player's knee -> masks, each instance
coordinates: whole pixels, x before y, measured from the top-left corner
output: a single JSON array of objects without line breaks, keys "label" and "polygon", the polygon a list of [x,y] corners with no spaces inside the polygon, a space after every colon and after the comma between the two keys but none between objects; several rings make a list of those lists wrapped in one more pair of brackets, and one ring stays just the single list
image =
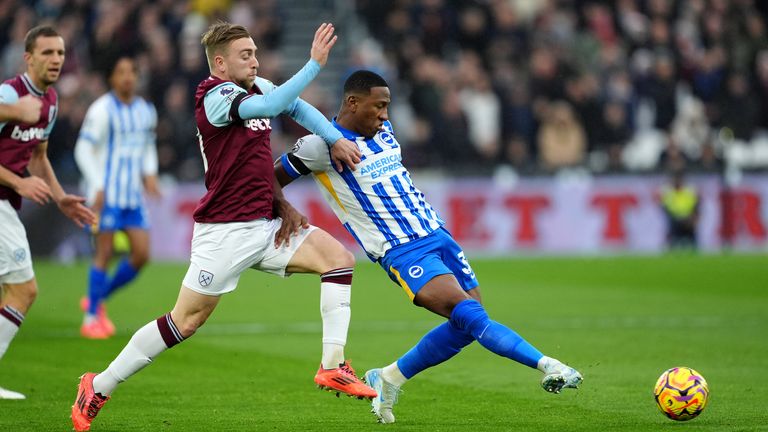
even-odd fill
[{"label": "player's knee", "polygon": [[197,330],[203,323],[192,319],[184,319],[180,325],[178,325],[178,329],[182,336],[182,337],[186,339],[194,335]]},{"label": "player's knee", "polygon": [[140,250],[132,253],[130,259],[132,267],[137,271],[141,269],[149,260],[149,252],[146,250]]},{"label": "player's knee", "polygon": [[32,281],[17,286],[14,293],[15,297],[17,297],[19,301],[27,307],[31,306],[37,298],[38,292],[38,288],[36,283],[34,279]]},{"label": "player's knee", "polygon": [[336,259],[338,260],[335,264],[335,268],[348,268],[354,267],[355,263],[355,258],[353,254],[349,250],[342,246],[339,252]]}]

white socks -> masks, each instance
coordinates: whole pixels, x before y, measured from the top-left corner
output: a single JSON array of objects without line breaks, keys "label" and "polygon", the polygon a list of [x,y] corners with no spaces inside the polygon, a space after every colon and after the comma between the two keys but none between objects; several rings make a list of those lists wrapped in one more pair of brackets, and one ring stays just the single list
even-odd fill
[{"label": "white socks", "polygon": [[351,315],[350,303],[351,299],[351,290],[352,268],[342,268],[327,272],[321,275],[321,289],[320,308],[323,326],[323,351],[321,363],[324,369],[331,369],[336,368],[345,361],[344,352]]},{"label": "white socks", "polygon": [[150,322],[137,331],[125,347],[113,361],[106,370],[95,377],[93,383],[94,391],[105,396],[110,395],[119,384],[151,363],[153,359],[166,350],[183,340],[183,338],[177,338],[173,333],[175,327],[169,313],[155,321]]},{"label": "white socks", "polygon": [[546,374],[551,373],[557,371],[562,364],[559,360],[550,357],[544,356],[538,361],[537,369]]},{"label": "white socks", "polygon": [[382,369],[382,376],[384,380],[398,387],[402,386],[408,379],[402,374],[397,365],[397,361],[387,366]]},{"label": "white socks", "polygon": [[9,306],[6,306],[0,309],[0,358],[2,358],[10,343],[17,333],[21,324],[24,319],[24,315],[13,307]]}]

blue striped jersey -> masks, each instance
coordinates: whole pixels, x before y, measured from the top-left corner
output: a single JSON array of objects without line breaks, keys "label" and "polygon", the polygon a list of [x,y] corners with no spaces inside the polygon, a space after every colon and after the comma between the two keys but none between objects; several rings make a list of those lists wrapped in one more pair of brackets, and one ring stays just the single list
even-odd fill
[{"label": "blue striped jersey", "polygon": [[423,193],[413,184],[409,173],[401,162],[401,148],[395,137],[391,124],[388,120],[376,135],[368,139],[342,127],[334,121],[333,125],[348,139],[356,143],[363,154],[362,160],[355,171],[345,168],[341,174],[333,167],[328,146],[323,139],[315,135],[305,136],[298,141],[290,154],[281,155],[281,163],[292,178],[311,173],[319,186],[323,196],[339,219],[372,260],[380,258],[391,248],[428,235],[443,225],[443,221],[429,203],[425,201]]},{"label": "blue striped jersey", "polygon": [[130,104],[122,103],[113,92],[109,92],[92,103],[87,112],[75,148],[75,157],[84,179],[86,193],[91,201],[99,190],[104,190],[104,206],[130,209],[144,206],[143,189],[143,176],[156,175],[158,167],[155,132],[157,121],[157,114],[153,105],[140,97],[135,97]]}]

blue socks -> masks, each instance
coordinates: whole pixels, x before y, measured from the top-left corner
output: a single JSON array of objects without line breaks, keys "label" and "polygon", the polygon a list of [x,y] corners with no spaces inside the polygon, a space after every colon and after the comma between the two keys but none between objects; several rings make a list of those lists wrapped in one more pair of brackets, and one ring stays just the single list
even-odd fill
[{"label": "blue socks", "polygon": [[119,263],[114,275],[109,283],[107,290],[104,297],[105,299],[110,296],[113,292],[132,281],[138,274],[138,272],[130,263],[129,259],[123,258]]},{"label": "blue socks", "polygon": [[536,368],[543,355],[514,331],[503,325],[490,319],[481,304],[475,300],[468,299],[456,305],[452,312],[450,320],[438,326],[425,335],[417,344],[397,361],[397,367],[405,378],[410,379],[418,373],[428,368],[444,362],[459,353],[461,349],[476,340],[485,348],[497,354],[511,359],[532,368]]},{"label": "blue socks", "polygon": [[514,331],[503,325],[490,319],[480,303],[472,299],[467,299],[455,306],[451,314],[450,321],[456,328],[461,329],[472,335],[483,347],[497,354],[511,359],[532,368],[536,368],[539,360],[544,356]]},{"label": "blue socks", "polygon": [[92,266],[89,273],[89,287],[88,291],[89,303],[89,307],[87,313],[90,315],[96,315],[99,306],[104,298],[105,298],[108,287],[107,274],[105,271]]},{"label": "blue socks", "polygon": [[469,333],[459,330],[452,322],[448,321],[434,328],[428,333],[410,350],[397,361],[398,368],[405,377],[409,379],[418,373],[428,368],[444,362],[459,353],[461,349],[475,340]]},{"label": "blue socks", "polygon": [[138,275],[138,271],[134,269],[127,258],[123,258],[119,263],[115,272],[114,276],[110,279],[105,271],[92,266],[89,273],[89,288],[88,292],[89,300],[89,308],[87,313],[91,315],[95,315],[101,302],[108,298],[115,291],[133,280]]}]

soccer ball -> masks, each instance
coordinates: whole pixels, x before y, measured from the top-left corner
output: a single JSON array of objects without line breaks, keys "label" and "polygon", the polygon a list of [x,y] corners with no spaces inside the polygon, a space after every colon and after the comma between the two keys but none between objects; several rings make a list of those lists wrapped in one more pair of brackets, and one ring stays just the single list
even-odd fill
[{"label": "soccer ball", "polygon": [[655,400],[662,413],[672,420],[681,421],[686,421],[697,417],[706,406],[709,396],[709,387],[703,376],[693,369],[686,367],[675,367],[664,372],[659,378],[654,389]]}]

